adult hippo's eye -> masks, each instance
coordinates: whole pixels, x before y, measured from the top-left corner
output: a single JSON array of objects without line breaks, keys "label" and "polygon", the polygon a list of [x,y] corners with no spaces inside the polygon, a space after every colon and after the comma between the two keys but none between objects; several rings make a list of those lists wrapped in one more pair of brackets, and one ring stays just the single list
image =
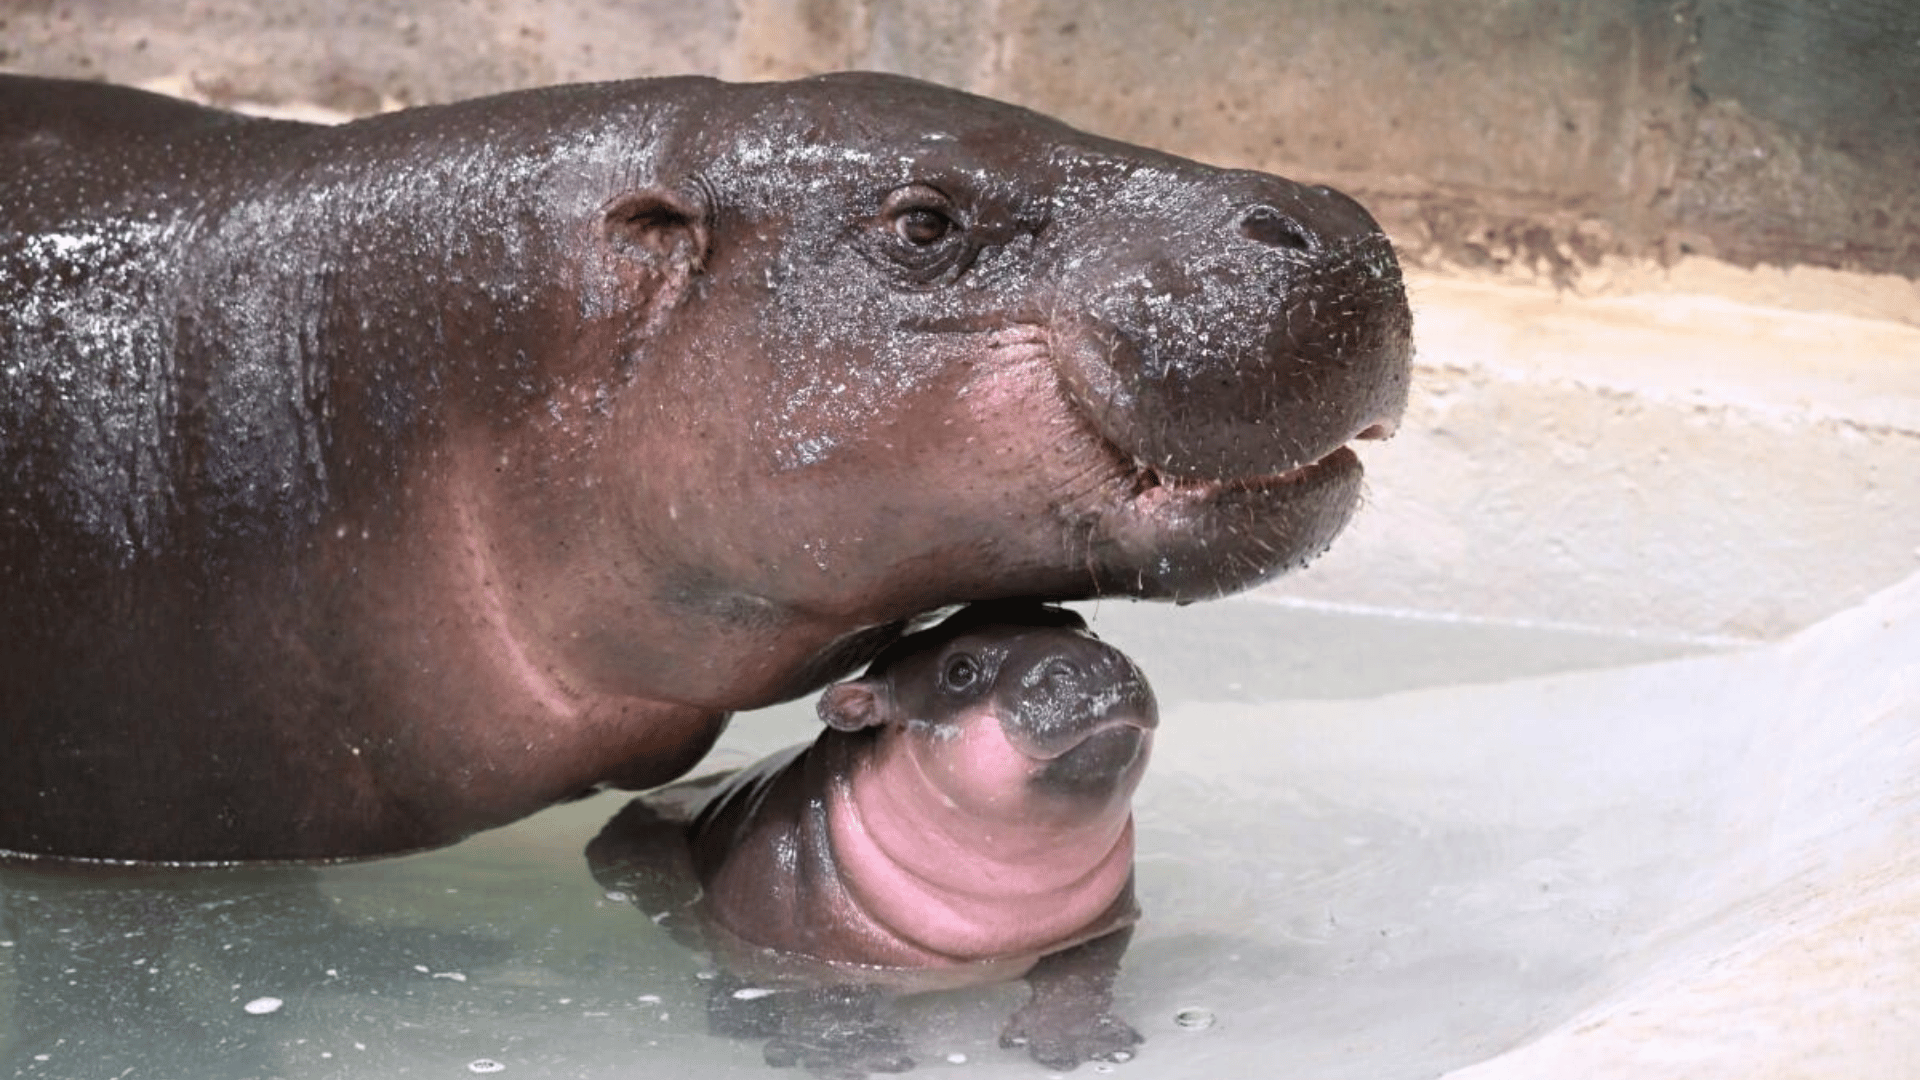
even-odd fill
[{"label": "adult hippo's eye", "polygon": [[969,654],[961,653],[948,658],[941,675],[941,684],[943,689],[952,692],[960,692],[971,688],[978,679],[980,673],[977,661]]},{"label": "adult hippo's eye", "polygon": [[923,184],[911,184],[891,191],[883,200],[877,224],[884,240],[873,252],[905,271],[909,280],[923,287],[949,281],[965,270],[971,254],[963,212],[942,191]]},{"label": "adult hippo's eye", "polygon": [[917,246],[926,246],[936,244],[950,235],[956,227],[953,221],[939,210],[923,207],[917,207],[904,212],[894,218],[894,230],[901,239]]}]

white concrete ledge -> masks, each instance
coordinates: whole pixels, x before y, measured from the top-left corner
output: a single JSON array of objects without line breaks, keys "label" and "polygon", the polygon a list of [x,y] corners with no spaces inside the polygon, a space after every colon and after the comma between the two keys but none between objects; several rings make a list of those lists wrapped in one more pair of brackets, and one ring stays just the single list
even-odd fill
[{"label": "white concrete ledge", "polygon": [[1287,600],[1486,620],[1582,627],[1681,639],[1769,638],[1808,624],[1920,569],[1920,328],[1900,322],[1751,305],[1721,296],[1649,294],[1585,298],[1547,291],[1418,275],[1413,282],[1417,352],[1414,401],[1400,434],[1389,443],[1362,448],[1369,470],[1369,504],[1333,550],[1312,568],[1267,586],[1262,595]]}]

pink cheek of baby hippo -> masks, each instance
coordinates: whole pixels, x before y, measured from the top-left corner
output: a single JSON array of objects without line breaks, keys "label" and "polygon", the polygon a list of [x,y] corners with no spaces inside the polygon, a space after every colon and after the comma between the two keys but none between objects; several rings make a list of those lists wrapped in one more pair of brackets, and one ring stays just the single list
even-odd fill
[{"label": "pink cheek of baby hippo", "polygon": [[947,806],[983,822],[1020,819],[1027,800],[1027,787],[1043,764],[1009,744],[997,716],[985,708],[975,708],[941,724],[915,724],[893,733],[898,741],[897,751],[912,762],[913,769]]},{"label": "pink cheek of baby hippo", "polygon": [[925,723],[887,730],[872,756],[839,792],[830,825],[845,884],[866,912],[889,933],[931,954],[961,961],[1011,955],[1069,941],[1108,909],[1130,878],[1133,847],[1130,809],[1124,795],[1114,800],[1059,800],[1036,794],[1028,782],[1043,765],[1008,746],[997,718],[981,709],[939,729]]},{"label": "pink cheek of baby hippo", "polygon": [[890,864],[928,882],[964,892],[977,888],[990,895],[1061,889],[1099,863],[1110,861],[1130,833],[1132,784],[1121,780],[1109,799],[1059,798],[1034,780],[1049,764],[1022,753],[1008,742],[997,714],[978,706],[939,724],[920,722],[889,729],[845,793],[857,818]]}]

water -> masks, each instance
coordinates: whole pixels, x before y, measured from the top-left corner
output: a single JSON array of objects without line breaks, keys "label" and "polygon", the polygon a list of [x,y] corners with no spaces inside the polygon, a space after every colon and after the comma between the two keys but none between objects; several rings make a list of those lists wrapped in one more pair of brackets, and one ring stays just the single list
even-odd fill
[{"label": "water", "polygon": [[[1163,727],[1136,805],[1143,918],[1117,988],[1117,1011],[1148,1037],[1133,1060],[1100,1071],[1139,1077],[1270,1076],[1380,1080],[1440,1076],[1549,1035],[1655,974],[1695,923],[1730,928],[1754,864],[1728,836],[1753,814],[1727,792],[1786,767],[1756,752],[1749,701],[1788,701],[1764,673],[1797,670],[1811,680],[1845,650],[1801,651],[1793,665],[1760,650],[1646,664],[1686,650],[1674,645],[1299,611],[1243,599],[1185,609],[1089,605],[1096,631],[1136,656],[1162,695]],[[0,1077],[512,1077],[772,1077],[757,1045],[706,1034],[709,964],[589,876],[582,849],[628,796],[609,793],[434,853],[354,865],[205,871],[75,871],[29,865],[0,870]],[[996,1041],[1024,989],[1008,986],[922,997],[902,1006],[901,1020],[923,1074],[1030,1079],[1049,1073]],[[734,765],[812,733],[810,702],[740,718],[716,757]]]}]

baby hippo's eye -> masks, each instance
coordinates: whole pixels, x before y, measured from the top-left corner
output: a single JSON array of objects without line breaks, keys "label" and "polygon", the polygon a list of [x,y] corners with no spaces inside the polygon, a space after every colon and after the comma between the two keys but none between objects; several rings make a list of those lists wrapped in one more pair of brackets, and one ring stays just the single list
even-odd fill
[{"label": "baby hippo's eye", "polygon": [[968,654],[960,653],[949,658],[942,672],[941,681],[943,689],[956,692],[966,690],[972,687],[979,677],[979,669],[977,661]]}]

